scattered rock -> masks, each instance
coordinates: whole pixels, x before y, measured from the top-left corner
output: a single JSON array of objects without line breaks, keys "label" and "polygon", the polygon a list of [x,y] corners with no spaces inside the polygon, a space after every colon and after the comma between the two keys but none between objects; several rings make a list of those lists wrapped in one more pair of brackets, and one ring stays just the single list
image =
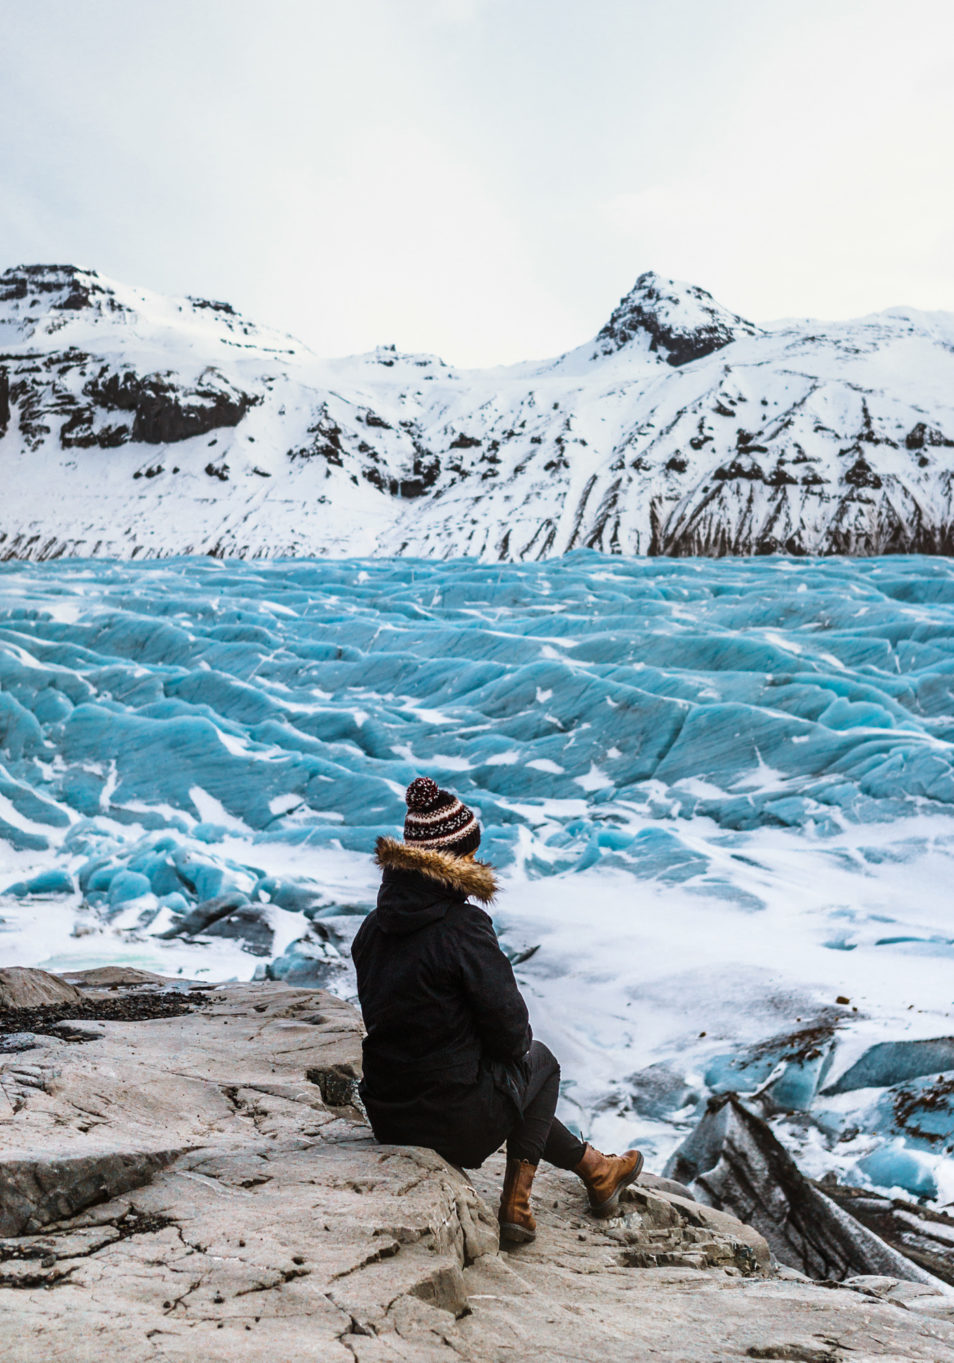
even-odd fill
[{"label": "scattered rock", "polygon": [[[209,1001],[209,995],[204,991],[124,994],[118,997],[97,997],[77,991],[79,998],[75,1001],[37,1005],[30,1007],[0,1009],[0,1037],[26,1034],[58,1036],[65,1040],[77,1040],[77,1028],[70,1029],[67,1024],[79,1021],[108,1021],[133,1022],[180,1016]],[[90,1039],[88,1033],[83,1033],[82,1039]]]}]

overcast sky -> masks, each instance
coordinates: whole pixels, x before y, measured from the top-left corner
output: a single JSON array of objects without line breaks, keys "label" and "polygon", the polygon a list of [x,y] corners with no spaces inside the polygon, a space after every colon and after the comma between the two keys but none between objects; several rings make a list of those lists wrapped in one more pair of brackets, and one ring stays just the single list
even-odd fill
[{"label": "overcast sky", "polygon": [[898,304],[954,310],[954,193],[952,189],[954,5],[948,0],[392,0],[0,0],[3,70],[0,82],[0,268],[23,262],[72,262],[160,291],[226,298],[254,319],[289,330],[325,354],[346,354],[390,342],[464,364],[487,364],[555,354],[590,337],[645,268],[700,284],[728,306],[758,321],[797,315],[844,318]]}]

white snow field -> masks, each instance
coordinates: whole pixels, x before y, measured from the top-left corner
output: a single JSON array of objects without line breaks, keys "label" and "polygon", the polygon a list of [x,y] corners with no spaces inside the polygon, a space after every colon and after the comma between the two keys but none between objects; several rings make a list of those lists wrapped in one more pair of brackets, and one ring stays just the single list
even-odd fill
[{"label": "white snow field", "polygon": [[717,1091],[766,1094],[776,1131],[808,1171],[944,1203],[954,1200],[954,918],[954,563],[943,558],[648,560],[580,552],[530,565],[408,559],[242,561],[208,558],[0,563],[0,963],[65,968],[119,961],[216,980],[262,972],[351,992],[347,944],[375,897],[374,838],[401,829],[405,784],[426,772],[477,808],[484,830],[482,853],[504,873],[494,918],[531,1005],[535,1030],[562,1058],[565,1117],[608,1148],[636,1140],[660,1166]]},{"label": "white snow field", "polygon": [[954,553],[954,315],[899,308],[847,322],[790,321],[760,328],[730,312],[697,287],[643,273],[594,339],[557,358],[483,371],[457,371],[433,355],[405,354],[385,345],[366,355],[324,361],[292,338],[257,327],[223,303],[161,297],[71,266],[34,265],[0,274],[0,558],[149,557],[202,553],[240,557],[386,555],[534,560],[584,547],[626,555]]}]

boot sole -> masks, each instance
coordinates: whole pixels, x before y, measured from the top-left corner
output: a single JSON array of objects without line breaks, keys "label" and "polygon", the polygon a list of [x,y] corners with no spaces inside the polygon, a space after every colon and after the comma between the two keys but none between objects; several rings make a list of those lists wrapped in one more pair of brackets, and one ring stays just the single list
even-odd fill
[{"label": "boot sole", "polygon": [[611,1216],[618,1210],[620,1192],[632,1183],[637,1180],[642,1171],[644,1163],[644,1158],[641,1153],[639,1159],[631,1172],[620,1181],[610,1198],[601,1203],[594,1205],[591,1202],[590,1209],[591,1214],[597,1217],[604,1218]]},{"label": "boot sole", "polygon": [[529,1243],[535,1239],[535,1231],[523,1226],[512,1223],[500,1223],[500,1238],[514,1243]]}]

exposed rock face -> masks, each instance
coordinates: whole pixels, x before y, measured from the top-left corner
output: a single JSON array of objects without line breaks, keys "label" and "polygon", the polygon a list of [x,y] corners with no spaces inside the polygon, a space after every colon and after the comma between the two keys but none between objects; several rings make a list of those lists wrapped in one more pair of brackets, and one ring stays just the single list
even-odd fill
[{"label": "exposed rock face", "polygon": [[[108,411],[121,411],[134,413],[128,438],[150,444],[174,443],[224,427],[235,427],[253,404],[261,400],[241,391],[213,369],[204,370],[195,385],[186,388],[177,383],[174,374],[150,374],[140,378],[132,370],[112,371],[104,368],[84,385],[84,393]],[[69,444],[83,444],[76,429],[71,432]]]},{"label": "exposed rock face", "polygon": [[761,1232],[781,1262],[793,1264],[814,1278],[841,1280],[858,1275],[882,1275],[936,1285],[936,1280],[853,1219],[814,1184],[805,1179],[766,1123],[730,1093],[710,1101],[708,1113],[670,1161],[666,1172],[686,1184],[715,1207],[730,1211]]},{"label": "exposed rock face", "polygon": [[700,288],[644,272],[594,339],[553,361],[462,373],[432,356],[402,354],[390,346],[346,360],[323,361],[291,339],[253,325],[224,303],[158,297],[71,266],[26,266],[0,274],[0,425],[5,481],[0,513],[0,557],[203,554],[218,556],[403,554],[533,560],[579,548],[638,555],[951,553],[954,549],[954,316],[897,310],[845,323],[791,322],[761,329],[722,307]]},{"label": "exposed rock face", "polygon": [[9,380],[5,369],[0,368],[0,439],[6,434],[10,419],[10,403]]},{"label": "exposed rock face", "polygon": [[641,335],[648,335],[650,351],[659,351],[668,364],[678,367],[725,347],[738,338],[757,335],[760,328],[719,306],[708,292],[695,286],[678,286],[650,271],[640,276],[631,292],[624,296],[596,338],[597,353],[607,355],[618,351]]},{"label": "exposed rock face", "polygon": [[94,271],[83,271],[72,265],[55,265],[37,264],[19,266],[6,270],[0,277],[0,303],[26,303],[25,314],[34,321],[41,305],[53,313],[65,311],[90,309],[98,314],[124,311],[122,305],[108,286],[102,283]]},{"label": "exposed rock face", "polygon": [[[113,449],[130,441],[149,445],[172,443],[238,424],[250,407],[262,399],[244,391],[211,366],[201,369],[191,383],[175,370],[141,373],[112,355],[105,361],[74,344],[63,345],[60,338],[71,313],[82,313],[86,328],[92,323],[108,331],[111,322],[127,328],[136,311],[120,299],[115,290],[94,273],[69,266],[26,266],[6,271],[0,278],[0,335],[14,344],[0,373],[0,436],[9,424],[11,403],[17,410],[21,447],[37,451],[54,432],[62,449]],[[193,299],[193,308],[209,306]]]},{"label": "exposed rock face", "polygon": [[892,1248],[934,1277],[954,1287],[954,1218],[947,1212],[932,1210],[899,1198],[890,1198],[872,1191],[825,1181],[820,1186],[821,1191],[855,1220],[867,1227]]},{"label": "exposed rock face", "polygon": [[[127,1359],[265,1363],[298,1356],[347,1363],[561,1358],[608,1363],[647,1356],[682,1363],[714,1359],[777,1358],[853,1363],[863,1358],[954,1361],[954,1313],[937,1292],[883,1277],[858,1280],[852,1290],[826,1290],[790,1274],[775,1279],[764,1239],[727,1214],[698,1203],[679,1185],[647,1175],[628,1193],[622,1215],[604,1224],[587,1216],[581,1187],[573,1176],[544,1168],[536,1183],[538,1240],[513,1252],[499,1252],[492,1203],[499,1187],[500,1155],[470,1180],[428,1150],[377,1145],[352,1100],[361,1033],[355,1011],[327,994],[271,984],[225,986],[192,1012],[133,1023],[104,1020],[84,1043],[34,1035],[29,1064],[20,1055],[0,1058],[0,1360],[85,1363],[115,1354]],[[169,984],[115,969],[74,976],[86,1007],[170,994]],[[187,1005],[196,995],[179,985],[174,997]]]},{"label": "exposed rock face", "polygon": [[[39,450],[53,428],[52,423],[59,423],[59,442],[63,449],[115,448],[130,441],[152,444],[174,443],[221,428],[235,426],[258,399],[241,391],[211,368],[202,372],[193,384],[184,384],[172,374],[150,374],[140,377],[130,369],[112,370],[100,366],[77,394],[61,379],[76,369],[80,378],[89,366],[90,357],[69,352],[48,357],[41,372],[33,362],[25,372],[22,368],[4,376],[8,402],[18,403],[20,437],[29,449]],[[116,414],[129,414],[127,418],[116,418]]]}]

